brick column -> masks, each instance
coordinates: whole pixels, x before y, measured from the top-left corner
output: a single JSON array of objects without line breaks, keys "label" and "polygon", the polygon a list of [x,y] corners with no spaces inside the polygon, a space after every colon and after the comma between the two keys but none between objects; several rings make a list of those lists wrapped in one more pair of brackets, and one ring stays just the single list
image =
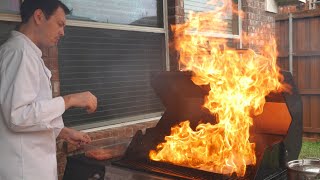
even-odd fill
[{"label": "brick column", "polygon": [[[242,9],[244,13],[244,17],[242,21],[242,31],[248,35],[249,40],[246,45],[245,43],[243,46],[245,48],[249,48],[255,50],[257,53],[259,49],[265,45],[270,38],[270,37],[275,36],[275,13],[266,12],[265,9],[265,0],[242,0]],[[261,38],[254,40],[253,39],[257,37],[261,37]]]},{"label": "brick column", "polygon": [[[43,54],[42,58],[43,58],[44,61],[47,68],[51,71],[52,75],[51,80],[53,97],[56,97],[60,95],[60,86],[59,75],[58,56],[58,48],[56,47],[52,47],[50,48],[45,48],[41,49]],[[67,152],[66,148],[64,145],[64,141],[60,139],[57,139],[57,152],[58,174],[59,180],[61,180],[63,176],[64,171],[66,162]]]},{"label": "brick column", "polygon": [[52,75],[51,80],[53,95],[53,97],[59,96],[60,94],[60,86],[59,75],[58,56],[58,48],[56,47],[53,47],[49,48],[41,49],[43,54],[43,56],[42,57],[48,69],[51,71]]},{"label": "brick column", "polygon": [[178,53],[175,49],[175,43],[172,30],[171,29],[171,25],[180,24],[184,23],[184,0],[168,0],[168,14],[169,34],[169,45],[170,65],[170,71],[174,71],[178,70]]}]

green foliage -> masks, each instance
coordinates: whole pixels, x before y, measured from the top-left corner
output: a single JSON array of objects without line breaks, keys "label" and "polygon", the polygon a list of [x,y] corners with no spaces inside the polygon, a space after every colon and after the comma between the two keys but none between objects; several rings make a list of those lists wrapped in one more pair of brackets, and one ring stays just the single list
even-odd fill
[{"label": "green foliage", "polygon": [[304,141],[302,145],[301,151],[299,157],[299,159],[308,158],[308,157],[310,158],[311,157],[320,158],[320,142],[308,142]]}]

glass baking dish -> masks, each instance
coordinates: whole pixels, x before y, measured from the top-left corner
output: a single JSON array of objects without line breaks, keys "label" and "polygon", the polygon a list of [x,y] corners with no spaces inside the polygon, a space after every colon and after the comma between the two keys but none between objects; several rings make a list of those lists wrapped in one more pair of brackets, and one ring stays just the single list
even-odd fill
[{"label": "glass baking dish", "polygon": [[88,144],[83,144],[82,146],[86,157],[87,157],[99,160],[105,160],[121,156],[124,154],[132,138],[119,138],[109,137],[111,138],[107,138],[94,141]]}]

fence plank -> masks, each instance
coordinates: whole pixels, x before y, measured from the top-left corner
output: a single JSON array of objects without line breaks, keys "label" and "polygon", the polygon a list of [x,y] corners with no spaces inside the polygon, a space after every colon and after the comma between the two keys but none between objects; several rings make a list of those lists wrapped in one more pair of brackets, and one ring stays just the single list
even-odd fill
[{"label": "fence plank", "polygon": [[[320,62],[320,33],[318,33],[320,28],[320,12],[315,13],[310,13],[298,14],[294,14],[293,25],[293,76],[296,84],[302,97],[303,105],[303,120],[304,132],[309,133],[316,133],[320,134]],[[276,21],[276,30],[278,50],[279,51],[278,62],[279,66],[284,70],[288,70],[288,58],[289,60],[288,51],[288,18],[281,14]]]}]

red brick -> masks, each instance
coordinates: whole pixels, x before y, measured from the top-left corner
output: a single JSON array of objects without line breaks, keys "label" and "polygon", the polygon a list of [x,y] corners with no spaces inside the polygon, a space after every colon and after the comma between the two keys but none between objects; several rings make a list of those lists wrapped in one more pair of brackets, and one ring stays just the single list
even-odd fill
[{"label": "red brick", "polygon": [[156,120],[152,121],[146,122],[146,127],[148,128],[155,127],[158,122],[158,120]]},{"label": "red brick", "polygon": [[65,141],[62,139],[58,139],[56,145],[57,151],[60,152],[64,152],[65,154],[66,150],[66,145],[67,145]]},{"label": "red brick", "polygon": [[145,129],[145,125],[141,124],[134,124],[132,128],[133,128],[134,135],[138,130],[141,130]]},{"label": "red brick", "polygon": [[48,57],[44,57],[42,58],[47,68],[50,69],[50,65],[49,58]]},{"label": "red brick", "polygon": [[61,176],[62,177],[64,173],[66,164],[65,162],[63,163],[58,163],[57,169],[58,171],[58,176],[60,177]]},{"label": "red brick", "polygon": [[49,55],[49,49],[47,48],[43,48],[41,49],[42,53],[42,58],[50,56]]},{"label": "red brick", "polygon": [[58,59],[58,49],[56,46],[54,47],[49,48],[48,53],[50,54],[48,55],[50,58],[57,59]]},{"label": "red brick", "polygon": [[184,16],[180,16],[174,15],[176,16],[169,16],[168,20],[169,24],[180,24],[184,23]]},{"label": "red brick", "polygon": [[88,135],[90,136],[91,140],[92,140],[96,139],[96,132],[89,132]]},{"label": "red brick", "polygon": [[125,127],[113,128],[114,134],[115,132],[115,137],[132,137],[133,135],[133,130],[132,126],[128,126],[130,127]]},{"label": "red brick", "polygon": [[59,62],[58,59],[58,55],[57,50],[53,51],[55,52],[55,55],[53,56],[48,57],[50,58],[54,69],[58,69],[59,67],[58,66]]},{"label": "red brick", "polygon": [[76,146],[72,144],[68,143],[67,144],[67,152],[68,154],[73,153],[74,154],[79,148]]},{"label": "red brick", "polygon": [[58,161],[62,161],[65,160],[67,155],[66,152],[59,150],[61,151],[57,150],[57,155],[56,153],[57,159]]},{"label": "red brick", "polygon": [[103,135],[103,133],[101,132],[96,132],[96,140],[99,140],[104,138]]},{"label": "red brick", "polygon": [[184,7],[184,0],[169,0],[168,3],[168,7],[173,7],[177,6],[180,7]]}]

